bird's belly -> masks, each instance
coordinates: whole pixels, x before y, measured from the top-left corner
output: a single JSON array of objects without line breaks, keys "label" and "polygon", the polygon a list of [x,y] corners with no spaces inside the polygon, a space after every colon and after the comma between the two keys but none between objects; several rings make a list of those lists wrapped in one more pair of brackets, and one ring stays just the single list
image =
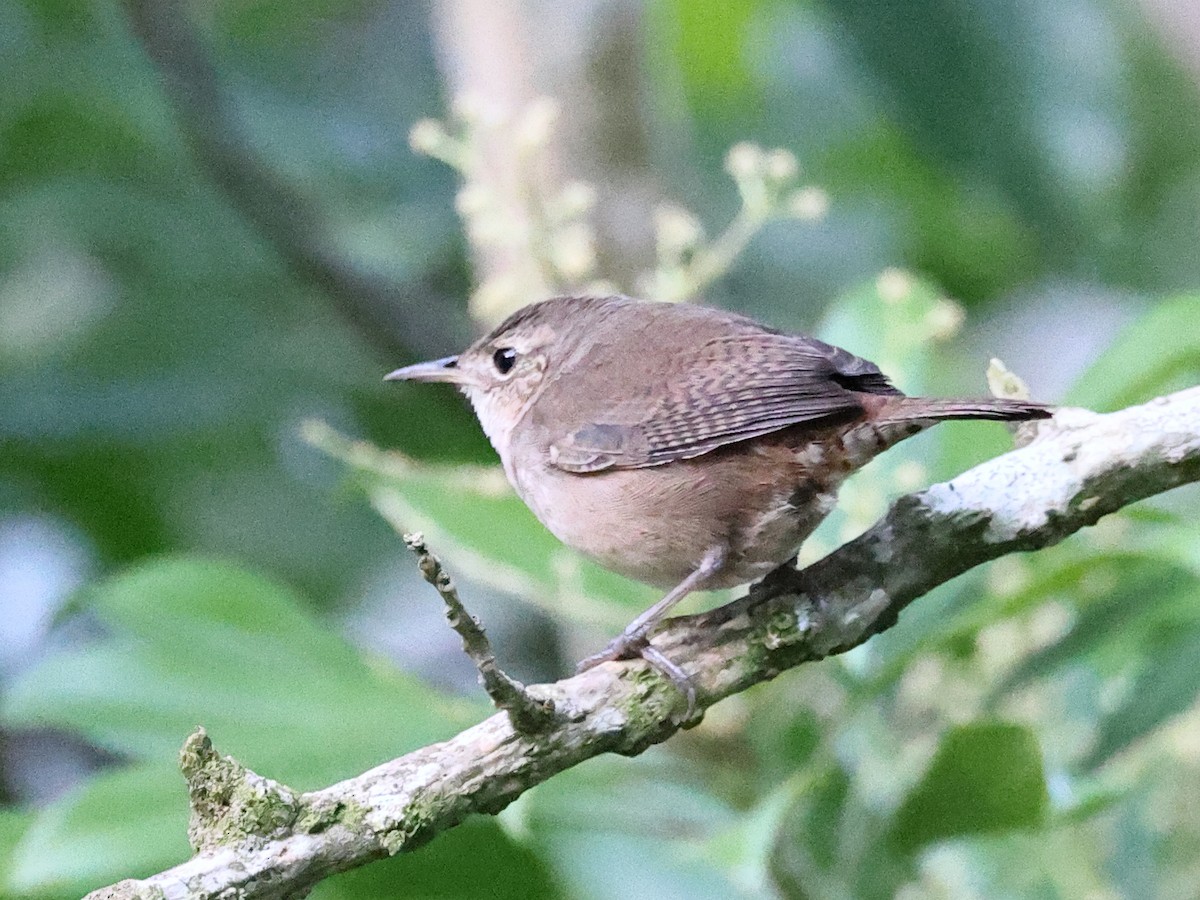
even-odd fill
[{"label": "bird's belly", "polygon": [[609,470],[590,474],[572,474],[546,466],[535,477],[516,484],[519,495],[558,539],[615,572],[663,588],[672,588],[693,572],[715,546],[726,551],[726,564],[710,586],[714,588],[732,587],[759,578],[794,556],[800,544],[833,508],[837,485],[802,472],[781,472],[775,467],[762,467],[753,453],[719,453],[651,468]]},{"label": "bird's belly", "polygon": [[[816,490],[805,484],[800,488],[781,494],[757,515],[750,517],[734,535],[731,560],[721,582],[713,587],[730,587],[760,578],[795,556],[799,548],[836,505],[836,486],[829,486]],[[792,501],[797,491],[805,496],[803,504],[795,505]]]}]

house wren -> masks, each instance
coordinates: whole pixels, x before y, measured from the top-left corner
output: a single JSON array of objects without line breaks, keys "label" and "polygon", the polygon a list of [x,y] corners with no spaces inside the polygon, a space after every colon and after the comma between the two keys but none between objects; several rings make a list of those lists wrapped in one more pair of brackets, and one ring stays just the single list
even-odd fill
[{"label": "house wren", "polygon": [[801,544],[833,508],[841,481],[882,451],[944,419],[1028,420],[1049,417],[1048,408],[1033,402],[993,398],[970,400],[911,398],[898,391],[875,364],[809,336],[782,333],[738,315],[693,305],[647,302],[621,297],[565,297],[535,303],[520,310],[459,355],[398,369],[386,379],[450,382],[464,390],[518,495],[557,538],[610,569],[669,591],[601,652],[583,662],[581,667],[640,653],[691,693],[686,675],[645,641],[648,630],[690,591],[730,587],[759,578],[793,558]]}]

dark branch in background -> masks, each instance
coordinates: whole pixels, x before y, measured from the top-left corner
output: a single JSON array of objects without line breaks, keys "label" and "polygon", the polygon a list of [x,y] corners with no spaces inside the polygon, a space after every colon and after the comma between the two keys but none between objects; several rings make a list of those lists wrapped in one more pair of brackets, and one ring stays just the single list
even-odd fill
[{"label": "dark branch in background", "polygon": [[5,745],[7,739],[4,731],[0,728],[0,808],[8,805],[14,802],[8,783],[5,770],[4,761],[8,755],[4,753]]},{"label": "dark branch in background", "polygon": [[489,641],[480,624],[463,606],[453,582],[437,558],[428,549],[419,533],[404,534],[405,545],[418,557],[418,566],[422,575],[438,592],[446,606],[446,613],[449,624],[462,639],[464,652],[474,663],[479,673],[480,683],[497,708],[507,712],[515,729],[523,734],[536,734],[545,730],[557,720],[553,701],[533,696],[525,685],[509,676],[498,666]]},{"label": "dark branch in background", "polygon": [[125,0],[134,33],[163,79],[163,86],[197,162],[233,208],[239,211],[301,278],[323,290],[366,341],[394,361],[412,355],[428,358],[469,342],[469,326],[464,312],[454,300],[438,295],[432,286],[418,282],[400,285],[354,267],[328,245],[319,211],[261,160],[243,134],[232,102],[222,87],[219,75],[190,18],[191,7],[182,0]]},{"label": "dark branch in background", "polygon": [[[953,480],[902,498],[866,533],[800,573],[781,568],[740,599],[708,613],[668,620],[652,635],[652,644],[692,677],[699,710],[796,665],[848,650],[890,626],[912,600],[975,566],[1006,554],[1046,547],[1135,501],[1200,478],[1200,391],[1200,386],[1110,415],[1062,409],[1032,443],[972,469]],[[531,787],[587,759],[608,752],[632,755],[673,735],[680,698],[676,687],[642,660],[607,663],[575,677],[536,688],[538,695],[552,701],[559,718],[539,734],[518,733],[507,714],[498,714],[444,742],[425,747],[329,788],[300,795],[217,754],[200,732],[185,744],[184,766],[193,800],[192,834],[199,852],[189,861],[143,881],[128,880],[90,895],[90,900],[105,898],[283,898],[300,896],[325,876],[419,846],[474,813],[496,813]]]}]

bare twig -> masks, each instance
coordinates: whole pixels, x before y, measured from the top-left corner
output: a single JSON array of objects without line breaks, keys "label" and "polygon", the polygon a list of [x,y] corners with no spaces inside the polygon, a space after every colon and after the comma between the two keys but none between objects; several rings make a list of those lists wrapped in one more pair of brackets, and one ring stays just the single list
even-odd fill
[{"label": "bare twig", "polygon": [[525,685],[509,676],[498,666],[489,641],[479,622],[463,606],[453,582],[437,558],[428,550],[421,533],[404,534],[405,545],[418,557],[418,566],[422,575],[438,592],[445,604],[448,623],[461,636],[464,651],[477,667],[481,684],[497,708],[507,713],[517,731],[524,734],[536,734],[544,731],[556,722],[554,701],[534,696]]},{"label": "bare twig", "polygon": [[[706,614],[667,620],[652,636],[653,645],[681,667],[695,683],[699,710],[797,664],[848,650],[893,624],[910,601],[973,567],[1005,554],[1048,546],[1135,501],[1200,478],[1200,391],[1198,387],[1108,415],[1063,409],[1033,443],[983,464],[946,483],[903,497],[866,533],[800,573],[778,572],[732,603]],[[127,881],[93,894],[91,898],[280,898],[297,896],[328,875],[418,846],[473,813],[495,813],[531,787],[580,762],[603,753],[635,754],[675,733],[676,688],[642,659],[609,663],[540,689],[562,716],[538,736],[518,733],[507,715],[495,715],[447,741],[417,750],[347,781],[296,798],[282,815],[273,797],[286,789],[264,792],[263,806],[243,803],[229,810],[235,821],[208,833],[228,836],[179,866],[141,881]]]}]

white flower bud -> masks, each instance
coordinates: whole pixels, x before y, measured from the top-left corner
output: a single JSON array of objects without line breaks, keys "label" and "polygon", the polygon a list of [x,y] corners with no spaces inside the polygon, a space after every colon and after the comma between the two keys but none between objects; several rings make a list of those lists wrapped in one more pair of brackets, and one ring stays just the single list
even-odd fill
[{"label": "white flower bud", "polygon": [[486,211],[490,204],[490,194],[485,186],[477,182],[468,182],[457,193],[455,199],[455,207],[459,216],[464,219],[474,218]]},{"label": "white flower bud", "polygon": [[514,132],[514,137],[517,145],[526,149],[536,149],[547,146],[559,114],[558,104],[549,97],[539,97],[532,101],[521,114]]},{"label": "white flower bud", "polygon": [[560,211],[564,218],[575,218],[586,214],[594,205],[597,199],[595,190],[591,185],[581,181],[572,181],[565,185],[561,191],[558,200],[560,207]]},{"label": "white flower bud", "polygon": [[759,175],[763,164],[763,151],[761,147],[750,142],[739,142],[729,149],[725,159],[725,169],[736,180],[745,180]]},{"label": "white flower bud", "polygon": [[467,125],[486,124],[494,124],[499,114],[499,110],[496,105],[487,101],[482,95],[472,92],[467,92],[454,97],[451,103],[451,112],[454,117]]},{"label": "white flower bud", "polygon": [[764,166],[767,177],[777,182],[786,182],[796,177],[799,171],[799,163],[794,154],[787,150],[777,148],[766,153]]},{"label": "white flower bud", "polygon": [[560,229],[554,233],[551,243],[551,255],[556,269],[568,280],[577,281],[588,275],[595,266],[596,258],[591,227],[583,223],[577,223]]},{"label": "white flower bud", "polygon": [[469,304],[473,317],[478,320],[489,323],[498,322],[514,310],[523,304],[521,285],[519,279],[507,274],[501,274],[485,280],[471,295]]},{"label": "white flower bud", "polygon": [[960,305],[951,300],[942,298],[938,301],[927,315],[925,324],[928,326],[930,335],[936,340],[944,340],[950,338],[959,331],[965,319],[965,312]]},{"label": "white flower bud", "polygon": [[827,214],[829,207],[829,198],[826,192],[819,188],[810,186],[793,192],[789,197],[787,203],[787,209],[789,214],[799,219],[807,221],[816,221],[822,219]]},{"label": "white flower bud", "polygon": [[876,290],[883,302],[890,304],[896,304],[906,299],[912,291],[913,284],[911,276],[906,272],[898,268],[887,268],[876,279]]},{"label": "white flower bud", "polygon": [[656,237],[660,253],[671,258],[677,257],[682,253],[695,247],[703,239],[703,228],[699,221],[688,211],[679,206],[665,204],[659,206],[655,212]]},{"label": "white flower bud", "polygon": [[417,121],[409,131],[409,145],[413,151],[426,156],[438,156],[439,152],[451,140],[442,123],[434,119],[426,118]]},{"label": "white flower bud", "polygon": [[1030,400],[1030,392],[1026,382],[1013,372],[999,358],[992,358],[987,369],[986,377],[990,392],[995,397]]}]

